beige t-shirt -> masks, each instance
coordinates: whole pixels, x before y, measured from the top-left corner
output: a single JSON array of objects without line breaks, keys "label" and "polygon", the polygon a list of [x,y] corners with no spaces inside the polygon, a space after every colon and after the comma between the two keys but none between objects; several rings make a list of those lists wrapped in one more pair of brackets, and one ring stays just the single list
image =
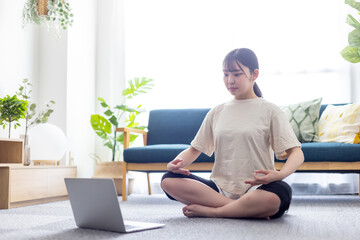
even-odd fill
[{"label": "beige t-shirt", "polygon": [[261,98],[253,98],[255,99],[233,100],[217,106],[209,111],[204,120],[197,134],[191,144],[194,148],[210,156],[215,152],[215,160],[210,179],[214,181],[219,188],[231,194],[242,195],[252,186],[243,182],[253,178],[254,171],[259,169],[274,170],[274,151],[278,159],[287,159],[285,151],[294,147],[301,146],[295,135],[289,122],[284,113],[275,105]]}]

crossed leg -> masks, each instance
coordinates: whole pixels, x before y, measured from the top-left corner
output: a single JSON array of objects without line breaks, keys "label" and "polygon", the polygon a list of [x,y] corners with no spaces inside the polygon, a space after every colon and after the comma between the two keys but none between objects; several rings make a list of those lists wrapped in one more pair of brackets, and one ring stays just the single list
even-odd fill
[{"label": "crossed leg", "polygon": [[186,205],[183,209],[184,215],[188,217],[214,217],[237,218],[267,218],[278,212],[281,202],[280,198],[274,193],[258,189],[247,193],[238,199],[234,200],[224,196],[206,185],[193,179],[183,178],[166,178],[162,181],[161,186],[164,191],[180,202]]},{"label": "crossed leg", "polygon": [[225,205],[235,200],[229,198],[222,195],[205,184],[195,180],[186,178],[166,178],[161,182],[161,186],[164,191],[170,195],[175,199],[180,202],[186,205],[195,204],[211,207],[220,207]]}]

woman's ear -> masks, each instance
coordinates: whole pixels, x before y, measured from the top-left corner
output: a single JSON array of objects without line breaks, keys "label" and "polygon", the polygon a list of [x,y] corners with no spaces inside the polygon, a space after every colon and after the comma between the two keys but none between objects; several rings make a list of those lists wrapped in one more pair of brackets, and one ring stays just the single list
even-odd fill
[{"label": "woman's ear", "polygon": [[254,81],[258,78],[259,74],[259,70],[257,69],[256,68],[253,72],[252,76],[252,80]]}]

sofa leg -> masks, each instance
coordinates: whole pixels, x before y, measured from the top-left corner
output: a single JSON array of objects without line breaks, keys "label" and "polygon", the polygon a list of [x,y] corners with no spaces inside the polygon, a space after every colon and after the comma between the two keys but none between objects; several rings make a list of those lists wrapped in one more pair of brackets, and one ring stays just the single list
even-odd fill
[{"label": "sofa leg", "polygon": [[127,169],[126,162],[123,162],[123,171],[122,186],[122,201],[126,201],[127,199],[127,185],[126,187],[127,181]]},{"label": "sofa leg", "polygon": [[150,179],[149,174],[151,173],[147,172],[147,176],[148,188],[148,192],[150,196],[152,193]]}]

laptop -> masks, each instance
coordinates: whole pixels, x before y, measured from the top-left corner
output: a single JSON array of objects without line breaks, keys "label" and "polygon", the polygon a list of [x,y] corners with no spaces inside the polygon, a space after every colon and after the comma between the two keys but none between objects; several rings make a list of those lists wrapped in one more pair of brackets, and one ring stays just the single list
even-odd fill
[{"label": "laptop", "polygon": [[123,219],[113,179],[109,178],[65,178],[65,183],[76,224],[80,228],[85,228],[125,233],[158,228],[165,226],[165,224],[125,221]]}]

